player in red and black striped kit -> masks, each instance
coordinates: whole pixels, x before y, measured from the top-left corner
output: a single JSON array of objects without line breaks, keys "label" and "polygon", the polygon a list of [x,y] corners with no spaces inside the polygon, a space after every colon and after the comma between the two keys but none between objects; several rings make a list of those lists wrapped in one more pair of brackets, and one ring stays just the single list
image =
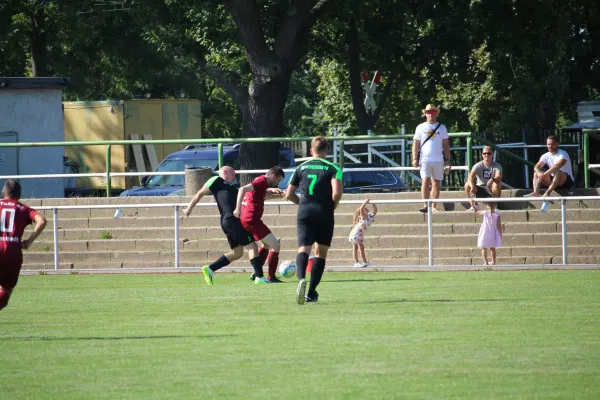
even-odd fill
[{"label": "player in red and black striped kit", "polygon": [[[284,192],[277,188],[284,176],[284,172],[280,167],[276,166],[269,169],[266,175],[260,176],[247,185],[240,188],[238,194],[236,208],[234,212],[235,216],[239,217],[244,228],[251,233],[255,241],[262,241],[262,246],[259,251],[259,255],[262,265],[268,260],[268,280],[272,283],[279,283],[281,282],[275,275],[278,266],[280,247],[280,242],[262,220],[264,209],[264,204],[267,194],[278,196],[282,196]],[[254,281],[254,273],[250,278]]]},{"label": "player in red and black striped kit", "polygon": [[[0,311],[7,306],[9,298],[17,283],[23,260],[22,249],[28,249],[44,228],[46,224],[45,218],[33,209],[19,202],[21,195],[21,186],[16,180],[8,180],[4,185],[0,202]],[[21,241],[26,226],[35,222],[34,230],[27,240]]]}]

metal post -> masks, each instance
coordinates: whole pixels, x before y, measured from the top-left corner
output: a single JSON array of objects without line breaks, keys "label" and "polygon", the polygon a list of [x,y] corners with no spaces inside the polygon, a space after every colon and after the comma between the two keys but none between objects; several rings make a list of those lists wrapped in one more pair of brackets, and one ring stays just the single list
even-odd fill
[{"label": "metal post", "polygon": [[370,141],[368,144],[368,163],[372,163],[373,162],[372,145]]},{"label": "metal post", "polygon": [[[338,162],[338,154],[339,150],[338,149],[338,145],[337,141],[334,140],[333,143],[333,161],[336,165]],[[337,137],[338,130],[336,129],[338,128],[334,128],[332,131],[333,137]]]},{"label": "metal post", "polygon": [[429,267],[433,266],[433,243],[432,220],[432,208],[431,199],[426,199],[427,205],[427,212],[428,240],[428,251]]},{"label": "metal post", "polygon": [[[530,186],[529,166],[526,164],[525,163],[524,167],[525,184],[524,187],[529,190]],[[528,161],[528,148],[526,147],[524,147],[524,159]]]},{"label": "metal post", "polygon": [[339,158],[338,162],[338,166],[343,169],[344,165],[344,140],[340,140],[339,143],[338,158]]},{"label": "metal post", "polygon": [[112,165],[111,156],[111,144],[107,144],[106,149],[106,186],[107,184],[106,191],[106,196],[109,197],[111,196],[111,163]]},{"label": "metal post", "polygon": [[401,139],[400,143],[401,147],[401,165],[402,167],[406,167],[406,141],[405,139]]},{"label": "metal post", "polygon": [[467,147],[467,151],[466,156],[467,162],[468,172],[470,172],[472,168],[472,159],[473,161],[472,154],[472,138],[473,137],[469,136],[466,141]]},{"label": "metal post", "polygon": [[223,167],[224,166],[223,149],[223,145],[222,143],[218,143],[218,159],[219,169]]},{"label": "metal post", "polygon": [[589,145],[589,135],[584,129],[583,134],[583,140],[584,172],[585,188],[589,188],[590,186],[590,179],[589,162],[590,158]]},{"label": "metal post", "polygon": [[53,231],[54,253],[54,269],[57,270],[59,269],[59,258],[58,235],[58,210],[55,208],[53,208]]},{"label": "metal post", "polygon": [[174,207],[174,217],[175,221],[174,225],[175,233],[175,268],[179,268],[180,259],[179,248],[179,208],[176,204]]},{"label": "metal post", "polygon": [[562,249],[563,261],[563,265],[567,265],[567,238],[566,215],[566,201],[563,197],[561,200],[561,212],[562,230],[561,232],[562,236]]}]

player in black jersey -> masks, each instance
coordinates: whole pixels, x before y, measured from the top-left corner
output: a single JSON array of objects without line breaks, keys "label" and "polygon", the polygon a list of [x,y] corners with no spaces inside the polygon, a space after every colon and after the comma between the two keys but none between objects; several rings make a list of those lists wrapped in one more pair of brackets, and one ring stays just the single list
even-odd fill
[{"label": "player in black jersey", "polygon": [[239,219],[234,216],[234,212],[238,193],[238,189],[231,185],[235,177],[235,170],[228,166],[220,168],[219,176],[215,176],[208,180],[192,199],[188,206],[183,210],[186,216],[189,216],[197,203],[206,195],[212,194],[217,204],[221,217],[221,227],[226,236],[232,251],[225,254],[211,264],[202,267],[203,274],[208,285],[213,285],[213,273],[219,269],[242,257],[244,247],[249,251],[250,262],[254,270],[256,284],[264,284],[270,282],[263,277],[261,260],[258,254],[258,248],[251,234],[244,229]]},{"label": "player in black jersey", "polygon": [[[336,165],[325,159],[328,149],[326,138],[319,136],[313,139],[311,143],[311,153],[313,158],[298,166],[293,175],[286,191],[285,198],[299,205],[297,217],[298,253],[296,261],[298,281],[296,296],[298,304],[318,301],[318,294],[316,289],[324,272],[327,254],[332,240],[334,228],[334,211],[342,197],[343,190],[342,181],[342,170]],[[312,265],[311,279],[309,289],[306,294],[306,268],[313,243],[317,243],[317,253]],[[298,188],[301,193],[301,198],[295,194]]]}]

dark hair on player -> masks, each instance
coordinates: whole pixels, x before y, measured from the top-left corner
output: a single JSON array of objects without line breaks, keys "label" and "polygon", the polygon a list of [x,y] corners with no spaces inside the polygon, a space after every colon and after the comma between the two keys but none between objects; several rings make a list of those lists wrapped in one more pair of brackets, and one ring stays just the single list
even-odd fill
[{"label": "dark hair on player", "polygon": [[22,192],[20,183],[18,181],[11,179],[10,179],[6,181],[2,190],[3,196],[9,198],[17,200],[19,200],[21,196],[21,192]]},{"label": "dark hair on player", "polygon": [[284,177],[285,174],[284,173],[283,169],[278,166],[274,166],[269,169],[267,173],[267,176],[273,176],[273,175],[277,177]]}]

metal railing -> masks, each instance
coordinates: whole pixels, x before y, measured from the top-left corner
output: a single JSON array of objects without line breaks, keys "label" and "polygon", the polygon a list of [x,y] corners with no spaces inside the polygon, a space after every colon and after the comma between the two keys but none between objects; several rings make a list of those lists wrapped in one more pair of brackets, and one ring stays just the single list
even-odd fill
[{"label": "metal railing", "polygon": [[[0,143],[0,148],[24,147],[91,146],[106,146],[105,160],[106,169],[105,173],[69,174],[60,174],[60,178],[75,177],[106,177],[106,196],[111,197],[111,178],[119,176],[134,176],[167,175],[163,173],[134,172],[114,173],[110,170],[112,166],[111,149],[113,145],[154,144],[216,144],[218,151],[218,160],[219,168],[224,165],[223,144],[286,142],[310,141],[313,137],[271,137],[269,138],[249,138],[191,139],[151,140],[115,140],[111,141],[43,142]],[[390,135],[364,136],[328,136],[326,140],[338,142],[342,152],[337,163],[343,168],[344,160],[344,141],[355,140],[363,140],[376,142],[403,139],[412,139],[412,135]],[[471,132],[448,133],[450,137],[466,137],[468,146],[471,142]],[[22,175],[20,176],[0,176],[0,179],[15,178],[30,178],[51,177],[47,175]],[[470,148],[467,152],[467,159],[471,161],[471,151]]]},{"label": "metal railing", "polygon": [[[36,210],[52,210],[53,216],[54,269],[59,270],[58,221],[58,212],[62,210],[85,209],[116,209],[139,208],[173,208],[174,224],[174,256],[175,268],[179,268],[180,261],[179,238],[179,208],[187,206],[187,203],[166,203],[164,204],[126,204],[104,205],[58,206],[45,206],[35,207]],[[600,200],[600,196],[574,196],[572,197],[546,197],[510,198],[493,198],[493,203],[516,202],[534,202],[553,201],[560,202],[561,210],[562,265],[567,265],[567,220],[566,201]],[[461,203],[466,202],[468,198],[456,198],[452,199],[414,199],[396,200],[378,199],[376,204],[396,204],[427,203],[428,207],[427,217],[428,237],[428,266],[434,266],[433,223],[433,216],[431,203]],[[285,201],[276,201],[272,202],[265,202],[265,206],[290,206],[295,204]],[[342,200],[339,204],[362,204],[363,200]],[[197,203],[196,207],[216,207],[216,203],[212,202]],[[490,198],[473,199],[483,203],[490,202]]]}]

